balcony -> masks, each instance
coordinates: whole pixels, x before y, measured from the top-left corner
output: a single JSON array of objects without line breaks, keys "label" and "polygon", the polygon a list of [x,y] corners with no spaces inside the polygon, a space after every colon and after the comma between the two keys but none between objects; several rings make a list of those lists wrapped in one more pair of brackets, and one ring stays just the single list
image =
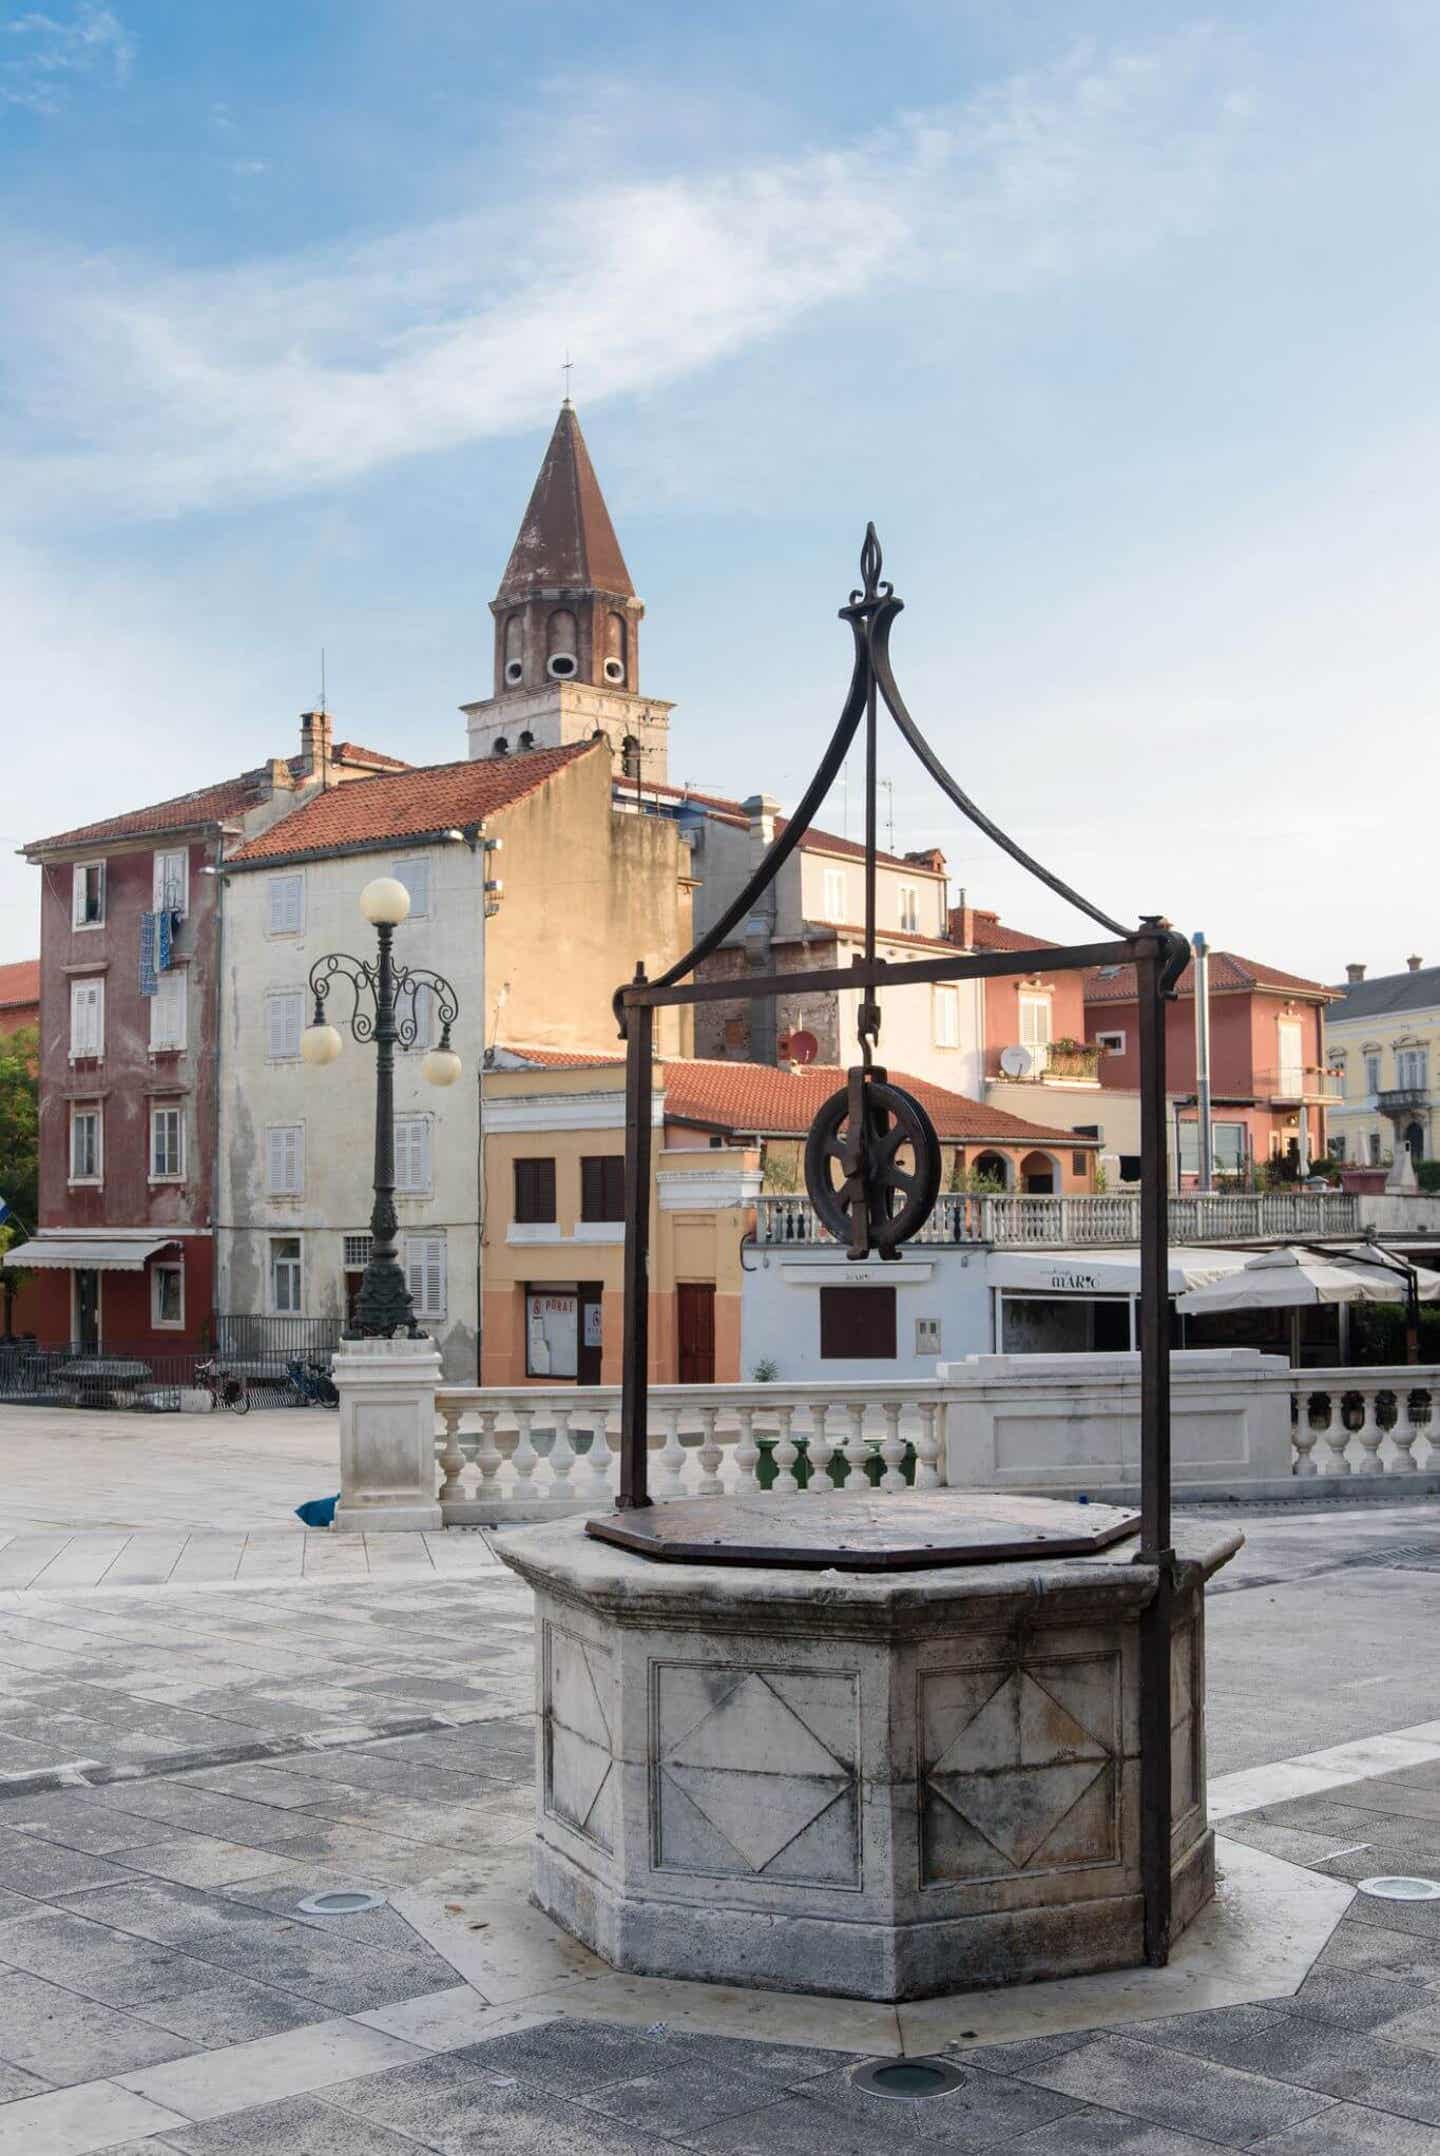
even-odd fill
[{"label": "balcony", "polygon": [[[915,1242],[921,1245],[983,1244],[1003,1248],[1072,1248],[1139,1244],[1141,1199],[1137,1191],[1074,1196],[942,1194]],[[1172,1193],[1168,1205],[1171,1244],[1202,1245],[1255,1239],[1352,1235],[1360,1232],[1359,1202],[1354,1193],[1295,1191],[1252,1193]],[[834,1244],[803,1194],[761,1196],[756,1203],[758,1243],[765,1248]]]},{"label": "balcony", "polygon": [[1031,1068],[1021,1077],[1000,1070],[990,1073],[990,1083],[1040,1084],[1045,1083],[1098,1083],[1098,1071],[1102,1050],[1093,1043],[1023,1043],[1031,1059]]},{"label": "balcony", "polygon": [[1427,1112],[1430,1104],[1429,1089],[1424,1086],[1399,1086],[1376,1093],[1376,1105],[1379,1112],[1388,1118],[1396,1119]]}]

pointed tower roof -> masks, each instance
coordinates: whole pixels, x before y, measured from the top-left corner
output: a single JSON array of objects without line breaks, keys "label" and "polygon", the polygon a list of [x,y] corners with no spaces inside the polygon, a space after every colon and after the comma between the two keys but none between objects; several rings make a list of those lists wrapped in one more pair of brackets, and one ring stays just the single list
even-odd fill
[{"label": "pointed tower roof", "polygon": [[500,600],[519,598],[541,589],[597,590],[633,598],[634,589],[572,404],[563,403],[497,595]]}]

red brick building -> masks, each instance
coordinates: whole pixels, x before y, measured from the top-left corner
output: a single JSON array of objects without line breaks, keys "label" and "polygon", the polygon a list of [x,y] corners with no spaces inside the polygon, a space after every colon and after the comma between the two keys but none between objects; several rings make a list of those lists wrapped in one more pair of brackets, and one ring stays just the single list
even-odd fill
[{"label": "red brick building", "polygon": [[222,855],[328,787],[398,766],[396,760],[335,741],[327,714],[306,714],[297,758],[276,760],[207,788],[32,842],[24,853],[41,870],[39,1223],[17,1260],[32,1274],[25,1319],[43,1344],[162,1353],[208,1344],[213,1308],[213,1200],[219,1107],[217,1080],[218,915],[216,865]]}]

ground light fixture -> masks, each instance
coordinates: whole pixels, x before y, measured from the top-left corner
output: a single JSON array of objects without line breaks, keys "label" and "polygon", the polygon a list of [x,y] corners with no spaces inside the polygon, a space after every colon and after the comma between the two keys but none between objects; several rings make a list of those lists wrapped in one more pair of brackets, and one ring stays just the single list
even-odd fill
[{"label": "ground light fixture", "polygon": [[329,1890],[302,1899],[296,1906],[297,1913],[323,1916],[363,1914],[385,1905],[385,1896],[373,1890]]},{"label": "ground light fixture", "polygon": [[965,2085],[967,2076],[943,2058],[926,2056],[911,2058],[887,2058],[867,2061],[852,2070],[851,2079],[854,2086],[870,2096],[911,2102],[950,2094]]},{"label": "ground light fixture", "polygon": [[[377,951],[374,961],[331,952],[316,960],[309,977],[314,1015],[299,1044],[305,1065],[320,1069],[335,1061],[344,1046],[344,1025],[358,1042],[375,1044],[376,1089],[371,1254],[363,1275],[352,1333],[362,1337],[419,1336],[412,1300],[398,1256],[398,1219],[395,1206],[394,1058],[396,1047],[415,1048],[430,1011],[440,1024],[439,1042],[428,1047],[420,1067],[428,1083],[444,1089],[459,1080],[463,1065],[451,1042],[451,1028],[459,1016],[458,998],[449,980],[428,968],[395,963],[394,932],[409,916],[411,902],[407,887],[397,878],[382,875],[368,882],[359,895],[360,912],[376,931]],[[329,1017],[330,995],[347,989],[351,1000],[339,1026]]]},{"label": "ground light fixture", "polygon": [[1358,1882],[1358,1891],[1376,1898],[1398,1901],[1440,1901],[1440,1881],[1415,1876],[1395,1875],[1377,1875]]}]

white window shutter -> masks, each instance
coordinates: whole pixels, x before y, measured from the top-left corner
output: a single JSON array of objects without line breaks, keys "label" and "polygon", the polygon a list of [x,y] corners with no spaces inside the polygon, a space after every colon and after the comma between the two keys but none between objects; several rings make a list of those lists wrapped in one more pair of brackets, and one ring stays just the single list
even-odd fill
[{"label": "white window shutter", "polygon": [[412,917],[426,917],[429,913],[430,863],[424,858],[398,862],[394,865],[393,874],[404,886],[409,894],[411,902],[410,912]]},{"label": "white window shutter", "polygon": [[274,995],[266,998],[267,1050],[269,1057],[273,1059],[278,1058],[283,1052],[281,1044],[281,1014],[280,999]]},{"label": "white window shutter", "polygon": [[302,924],[303,896],[303,878],[299,873],[274,876],[269,881],[269,928],[271,934],[285,934],[298,933]]},{"label": "white window shutter", "polygon": [[287,1140],[286,1163],[288,1177],[287,1188],[292,1194],[299,1194],[303,1188],[303,1134],[300,1126],[292,1126],[286,1132]]},{"label": "white window shutter", "polygon": [[282,1134],[278,1127],[267,1130],[267,1169],[266,1173],[267,1187],[271,1194],[278,1193],[282,1188],[281,1176],[283,1163],[281,1142]]},{"label": "white window shutter", "polygon": [[72,926],[80,926],[83,920],[85,878],[84,865],[76,863],[72,868]]},{"label": "white window shutter", "polygon": [[431,1161],[430,1157],[431,1127],[428,1117],[416,1118],[414,1129],[414,1141],[416,1188],[420,1190],[429,1190],[431,1186]]}]

